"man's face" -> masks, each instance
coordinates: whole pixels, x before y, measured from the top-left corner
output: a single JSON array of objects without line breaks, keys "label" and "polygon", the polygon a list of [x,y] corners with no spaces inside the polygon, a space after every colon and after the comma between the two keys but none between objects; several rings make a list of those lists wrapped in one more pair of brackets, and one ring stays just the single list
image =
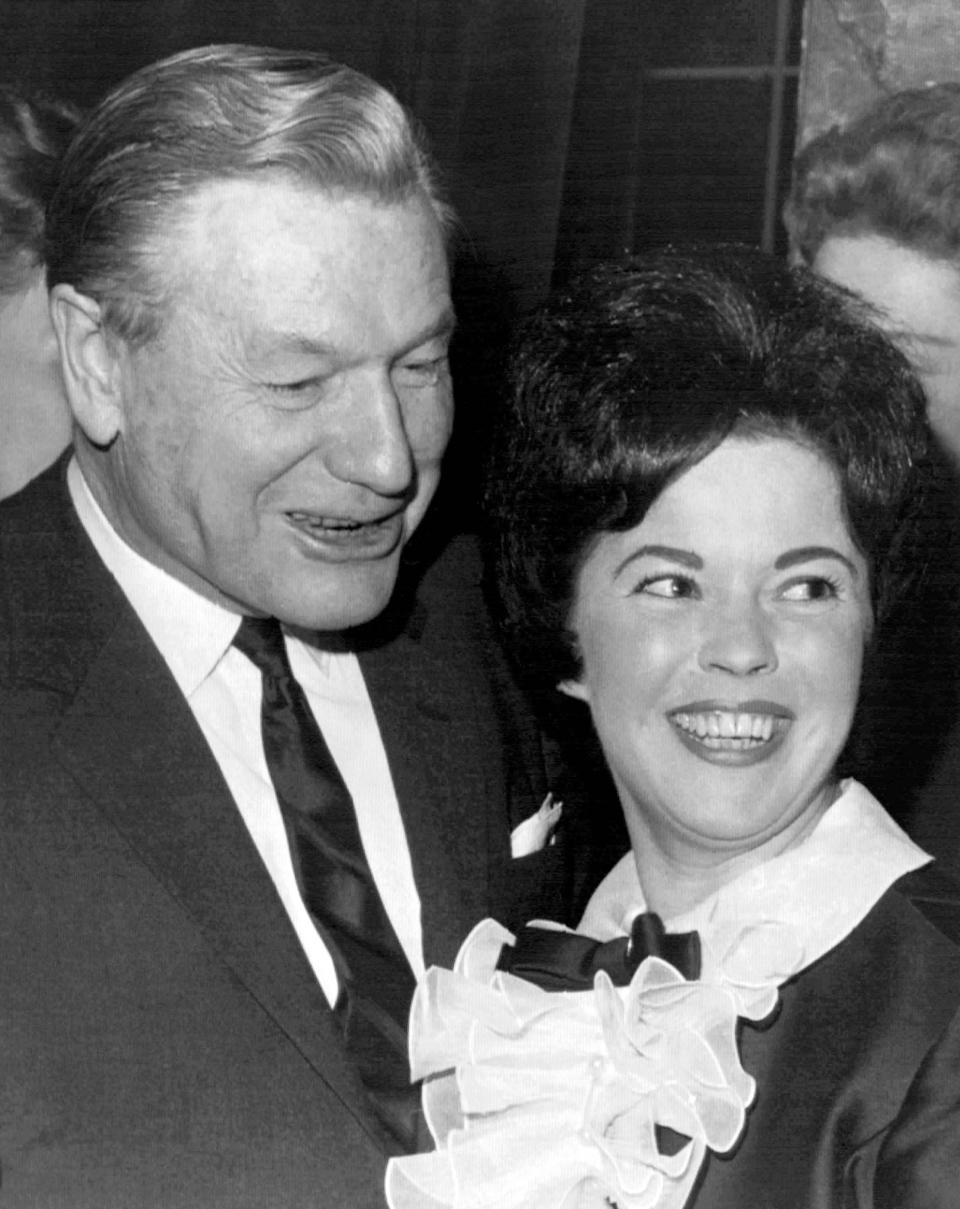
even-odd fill
[{"label": "man's face", "polygon": [[111,519],[133,548],[204,594],[296,625],[334,631],[369,620],[386,606],[395,583],[400,553],[433,496],[453,417],[447,351],[453,322],[445,251],[438,223],[424,200],[384,205],[360,196],[326,194],[277,180],[217,182],[191,200],[184,223],[169,242],[164,275],[177,286],[161,335],[140,350],[121,352],[122,417],[99,484]]}]

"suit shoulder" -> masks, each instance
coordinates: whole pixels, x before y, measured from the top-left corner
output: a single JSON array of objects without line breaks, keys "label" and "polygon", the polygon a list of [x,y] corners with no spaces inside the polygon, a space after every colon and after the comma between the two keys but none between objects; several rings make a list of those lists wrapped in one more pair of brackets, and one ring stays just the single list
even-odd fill
[{"label": "suit shoulder", "polygon": [[472,535],[464,534],[451,539],[441,549],[434,551],[429,561],[415,562],[405,568],[397,589],[396,603],[403,607],[405,601],[414,621],[411,633],[423,628],[447,635],[470,632],[475,639],[491,628],[491,612],[485,582],[483,561],[478,541]]},{"label": "suit shoulder", "polygon": [[74,683],[91,656],[117,624],[117,618],[128,606],[121,590],[96,553],[71,504],[65,478],[67,455],[14,496],[0,503],[0,686],[18,690],[26,686],[63,688]]},{"label": "suit shoulder", "polygon": [[901,877],[892,888],[892,892],[901,898],[944,938],[960,950],[960,881],[944,870],[934,861]]},{"label": "suit shoulder", "polygon": [[419,562],[415,561],[410,567],[420,584],[421,592],[431,592],[447,590],[480,590],[484,581],[484,566],[479,539],[471,533],[463,533],[453,537],[432,553],[431,557]]}]

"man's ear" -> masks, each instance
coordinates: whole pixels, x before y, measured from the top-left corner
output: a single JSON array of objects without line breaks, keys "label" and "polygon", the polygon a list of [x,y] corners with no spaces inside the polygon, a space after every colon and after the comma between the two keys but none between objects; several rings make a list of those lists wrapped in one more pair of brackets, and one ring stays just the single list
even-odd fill
[{"label": "man's ear", "polygon": [[558,683],[557,687],[560,692],[574,699],[589,703],[590,698],[589,689],[581,680],[567,679]]},{"label": "man's ear", "polygon": [[51,318],[57,338],[65,387],[75,421],[89,440],[97,446],[108,447],[120,429],[122,418],[121,373],[117,347],[103,328],[99,303],[75,290],[71,285],[61,283],[54,286],[50,294]]}]

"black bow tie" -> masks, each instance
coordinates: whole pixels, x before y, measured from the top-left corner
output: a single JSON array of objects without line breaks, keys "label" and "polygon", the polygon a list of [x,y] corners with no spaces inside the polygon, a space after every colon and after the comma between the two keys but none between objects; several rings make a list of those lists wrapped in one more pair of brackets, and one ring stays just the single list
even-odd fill
[{"label": "black bow tie", "polygon": [[602,943],[585,936],[530,926],[520,929],[514,946],[503,945],[498,959],[497,968],[519,976],[546,990],[576,990],[589,989],[598,970],[604,970],[616,986],[626,986],[643,960],[649,956],[657,956],[668,962],[686,979],[692,981],[699,977],[701,962],[700,938],[697,932],[667,934],[659,916],[652,912],[638,915],[633,922],[629,936]]}]

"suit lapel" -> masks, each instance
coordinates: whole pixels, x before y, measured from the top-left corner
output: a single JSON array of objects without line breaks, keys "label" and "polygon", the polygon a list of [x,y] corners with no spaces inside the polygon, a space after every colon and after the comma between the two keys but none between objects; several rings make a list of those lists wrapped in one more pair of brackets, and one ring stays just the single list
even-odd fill
[{"label": "suit lapel", "polygon": [[[70,504],[64,479],[69,454],[12,503],[8,501],[3,556],[17,657],[23,680],[47,687],[67,701],[52,742],[54,753],[244,985],[370,1132],[377,1132],[364,1107],[365,1096],[346,1058],[327,1005],[204,738],[161,658],[114,581],[97,557]],[[391,629],[360,656],[402,811],[421,902],[426,961],[450,963],[470,926],[489,909],[490,822],[502,801],[502,785],[489,755],[500,746],[488,732],[493,712],[476,706],[483,688],[450,657],[449,645],[422,640],[425,614],[415,608],[404,633]]]},{"label": "suit lapel", "polygon": [[162,885],[202,931],[210,945],[370,1133],[378,1134],[364,1107],[364,1094],[347,1061],[326,1001],[312,973],[270,879],[187,704],[176,689],[162,659],[128,607],[95,659],[54,739],[54,751]]},{"label": "suit lapel", "polygon": [[489,796],[495,791],[482,754],[490,751],[490,740],[479,732],[471,685],[459,684],[456,669],[431,653],[414,628],[414,634],[406,633],[361,654],[361,666],[379,724],[402,814],[420,900],[425,962],[450,964],[470,927],[489,910]]}]

